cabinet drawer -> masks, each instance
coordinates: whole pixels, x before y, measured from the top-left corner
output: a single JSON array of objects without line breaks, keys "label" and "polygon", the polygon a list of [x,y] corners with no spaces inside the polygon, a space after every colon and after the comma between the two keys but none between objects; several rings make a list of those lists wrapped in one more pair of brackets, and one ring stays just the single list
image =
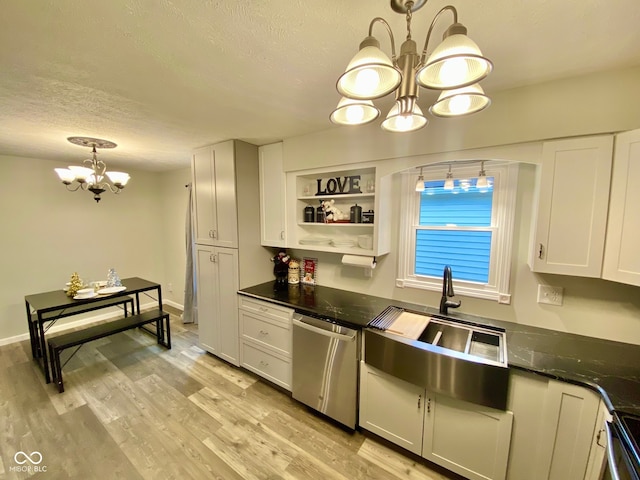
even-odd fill
[{"label": "cabinet drawer", "polygon": [[278,357],[263,350],[256,345],[247,341],[243,341],[241,347],[241,362],[242,366],[270,381],[290,391],[291,389],[291,361]]},{"label": "cabinet drawer", "polygon": [[277,306],[270,303],[258,300],[241,295],[239,297],[239,305],[242,310],[258,313],[260,316],[284,323],[290,328],[293,314],[293,309]]},{"label": "cabinet drawer", "polygon": [[291,351],[292,334],[290,328],[282,323],[273,321],[268,318],[265,318],[256,314],[240,310],[240,322],[241,334],[243,338],[247,338],[268,347],[275,349],[281,354],[290,357]]}]

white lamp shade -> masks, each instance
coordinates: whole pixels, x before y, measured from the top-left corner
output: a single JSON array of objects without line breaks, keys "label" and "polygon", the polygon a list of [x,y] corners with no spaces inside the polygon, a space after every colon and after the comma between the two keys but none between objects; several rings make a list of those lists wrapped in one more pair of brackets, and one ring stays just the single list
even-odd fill
[{"label": "white lamp shade", "polygon": [[473,84],[485,78],[491,71],[493,66],[490,60],[484,57],[477,44],[467,36],[462,34],[454,34],[445,38],[432,53],[423,67],[419,69],[416,78],[417,83],[426,88],[442,90],[458,88]]},{"label": "white lamp shade", "polygon": [[476,183],[476,188],[488,188],[488,183],[486,175],[481,175],[477,178]]},{"label": "white lamp shade", "polygon": [[436,116],[443,117],[450,117],[466,115],[478,112],[488,107],[491,103],[490,98],[484,94],[483,90],[478,83],[458,89],[443,91],[435,104],[430,107],[430,113]]},{"label": "white lamp shade", "polygon": [[416,183],[415,190],[417,192],[423,192],[425,189],[425,185],[423,176],[419,176],[419,177]]},{"label": "white lamp shade", "polygon": [[54,168],[55,171],[59,177],[61,181],[66,183],[70,183],[74,181],[76,177],[75,173],[70,170],[71,169],[61,168]]},{"label": "white lamp shade", "polygon": [[114,185],[124,187],[127,183],[130,177],[127,173],[121,172],[110,171],[105,173]]},{"label": "white lamp shade", "polygon": [[379,109],[375,107],[371,100],[356,100],[343,97],[339,102],[335,110],[331,113],[330,118],[332,123],[340,125],[361,125],[369,123],[377,119],[380,114]]},{"label": "white lamp shade", "polygon": [[93,169],[85,167],[77,166],[70,166],[68,167],[74,174],[76,179],[80,181],[84,181],[89,177],[94,174],[94,173]]},{"label": "white lamp shade", "polygon": [[371,45],[361,48],[348,65],[345,71],[339,78],[336,86],[339,93],[347,98],[365,100],[380,98],[394,91],[401,84],[401,74],[393,65],[389,57],[376,46]]},{"label": "white lamp shade", "polygon": [[104,177],[101,175],[96,176],[93,172],[91,175],[90,175],[86,178],[86,182],[90,185],[97,185],[102,181]]},{"label": "white lamp shade", "polygon": [[381,125],[383,129],[389,132],[409,132],[417,130],[424,127],[428,121],[417,104],[415,103],[411,114],[401,114],[400,109],[400,105],[397,101],[394,106],[390,111],[386,118]]}]

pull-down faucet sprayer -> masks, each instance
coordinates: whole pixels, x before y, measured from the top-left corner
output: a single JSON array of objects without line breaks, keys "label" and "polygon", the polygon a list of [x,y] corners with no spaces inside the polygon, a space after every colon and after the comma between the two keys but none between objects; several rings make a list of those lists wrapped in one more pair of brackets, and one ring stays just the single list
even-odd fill
[{"label": "pull-down faucet sprayer", "polygon": [[440,304],[439,313],[444,315],[448,315],[448,308],[457,308],[461,306],[461,301],[456,301],[458,302],[448,300],[447,297],[453,297],[455,294],[453,288],[451,267],[449,265],[445,265],[443,273],[443,283],[442,296]]}]

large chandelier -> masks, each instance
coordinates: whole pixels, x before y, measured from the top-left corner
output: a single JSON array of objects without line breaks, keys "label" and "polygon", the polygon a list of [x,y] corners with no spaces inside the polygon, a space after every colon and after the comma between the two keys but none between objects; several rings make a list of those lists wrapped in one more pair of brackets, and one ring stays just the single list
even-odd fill
[{"label": "large chandelier", "polygon": [[[418,56],[416,44],[411,37],[411,27],[412,13],[422,7],[428,0],[391,0],[391,7],[395,12],[406,14],[407,36],[400,50],[400,57],[396,56],[394,36],[389,25],[383,18],[377,17],[371,21],[368,36],[361,42],[359,52],[355,55],[337,82],[337,90],[343,97],[329,118],[333,123],[341,125],[360,125],[372,122],[380,115],[380,111],[371,101],[395,91],[396,101],[381,126],[384,130],[392,132],[406,132],[418,130],[426,125],[428,121],[417,103],[420,86],[428,89],[443,90],[438,99],[429,109],[432,115],[443,117],[467,115],[482,110],[490,105],[490,100],[477,82],[485,78],[492,70],[492,62],[483,56],[479,48],[467,35],[467,29],[458,21],[456,8],[450,5],[443,7],[435,16],[430,26],[421,56]],[[427,58],[427,49],[433,28],[440,16],[447,11],[453,13],[453,22],[444,33],[443,40]],[[371,34],[375,23],[383,24],[390,37],[392,55],[390,59],[380,48],[380,42]]]},{"label": "large chandelier", "polygon": [[[106,171],[106,164],[102,161],[97,159],[97,148],[115,148],[117,145],[111,141],[86,137],[70,137],[66,139],[74,144],[92,148],[92,157],[83,161],[83,166],[70,166],[67,168],[56,168],[55,170],[63,184],[66,186],[69,191],[76,191],[80,189],[92,192],[97,203],[101,200],[100,195],[108,189],[113,193],[118,194],[125,186],[130,178],[129,174],[122,172]],[[106,175],[112,184],[108,183],[104,177]]]}]

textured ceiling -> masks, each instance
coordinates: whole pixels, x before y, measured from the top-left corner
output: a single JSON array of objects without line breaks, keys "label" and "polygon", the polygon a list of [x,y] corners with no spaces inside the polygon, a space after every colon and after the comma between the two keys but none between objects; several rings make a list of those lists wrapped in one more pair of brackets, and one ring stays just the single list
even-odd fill
[{"label": "textured ceiling", "polygon": [[[2,0],[0,22],[0,154],[52,159],[63,165],[77,163],[85,156],[79,147],[66,142],[68,136],[91,136],[111,140],[119,145],[101,157],[108,163],[158,171],[187,166],[193,148],[236,137],[258,145],[333,127],[327,118],[339,99],[334,83],[366,34],[370,20],[381,15],[391,23],[398,48],[406,33],[404,16],[393,13],[387,0],[251,0],[247,2],[206,0]],[[487,94],[504,89],[590,72],[640,64],[640,11],[637,0],[493,0],[488,2],[456,0],[459,19],[495,66],[493,73],[482,83]],[[421,49],[431,19],[446,2],[431,0],[413,16],[413,37]],[[383,28],[373,30],[387,53],[391,50]],[[439,38],[450,19],[445,14],[434,30],[434,39]],[[420,103],[426,107],[435,94],[422,90]],[[391,95],[378,105],[390,108]]]}]

